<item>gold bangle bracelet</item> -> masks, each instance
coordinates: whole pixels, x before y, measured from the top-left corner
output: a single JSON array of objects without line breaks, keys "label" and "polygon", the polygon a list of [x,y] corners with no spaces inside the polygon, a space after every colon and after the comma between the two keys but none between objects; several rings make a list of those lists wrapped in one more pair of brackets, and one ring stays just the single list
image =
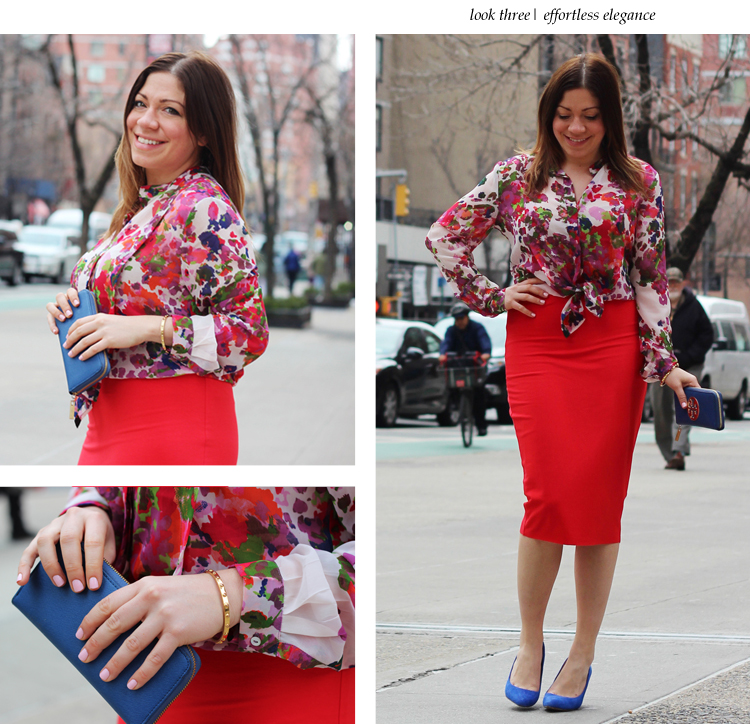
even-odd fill
[{"label": "gold bangle bracelet", "polygon": [[229,601],[224,584],[217,572],[211,569],[206,569],[205,572],[211,574],[216,582],[222,599],[224,621],[223,630],[221,637],[217,642],[218,644],[222,644],[226,641],[230,627],[230,618]]},{"label": "gold bangle bracelet", "polygon": [[667,378],[671,373],[675,369],[679,367],[679,363],[675,363],[674,367],[671,368],[663,377],[660,381],[660,387],[661,387],[665,386]]},{"label": "gold bangle bracelet", "polygon": [[168,316],[163,316],[161,320],[160,333],[161,341],[161,345],[164,352],[168,352],[165,342],[165,327]]}]

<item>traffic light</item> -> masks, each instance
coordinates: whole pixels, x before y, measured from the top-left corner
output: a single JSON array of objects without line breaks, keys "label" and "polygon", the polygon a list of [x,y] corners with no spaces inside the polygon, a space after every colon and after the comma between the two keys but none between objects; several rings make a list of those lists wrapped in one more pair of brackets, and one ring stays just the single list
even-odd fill
[{"label": "traffic light", "polygon": [[409,212],[409,202],[410,191],[406,184],[396,184],[395,209],[395,216],[406,216]]}]

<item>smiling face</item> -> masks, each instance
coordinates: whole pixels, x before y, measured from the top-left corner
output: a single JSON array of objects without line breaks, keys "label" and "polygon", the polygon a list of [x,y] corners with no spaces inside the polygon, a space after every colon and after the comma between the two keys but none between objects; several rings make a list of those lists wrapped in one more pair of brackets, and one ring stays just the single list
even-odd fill
[{"label": "smiling face", "polygon": [[600,147],[605,135],[605,128],[598,100],[590,91],[582,88],[565,91],[555,113],[552,125],[553,133],[564,153],[567,162],[580,166],[590,166],[600,158]]},{"label": "smiling face", "polygon": [[185,113],[185,95],[180,81],[169,72],[154,72],[148,76],[144,85],[135,97],[134,105],[127,117],[126,125],[133,163],[145,169],[148,185],[156,185],[169,183],[186,170],[198,164],[201,143],[189,131]]}]

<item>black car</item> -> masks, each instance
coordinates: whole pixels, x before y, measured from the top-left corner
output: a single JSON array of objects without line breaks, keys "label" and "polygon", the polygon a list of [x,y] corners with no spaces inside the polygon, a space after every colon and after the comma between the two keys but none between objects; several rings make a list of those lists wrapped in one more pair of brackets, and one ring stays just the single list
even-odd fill
[{"label": "black car", "polygon": [[456,425],[458,420],[458,410],[451,402],[445,374],[439,363],[439,353],[440,339],[429,324],[389,319],[376,319],[376,423],[378,427],[390,427],[394,425],[398,417],[415,417],[422,414],[435,414],[440,425]]},{"label": "black car", "polygon": [[18,239],[15,233],[8,229],[4,229],[0,228],[0,278],[4,280],[9,286],[14,286],[23,282],[24,278],[23,271],[23,253],[15,249],[14,246]]}]

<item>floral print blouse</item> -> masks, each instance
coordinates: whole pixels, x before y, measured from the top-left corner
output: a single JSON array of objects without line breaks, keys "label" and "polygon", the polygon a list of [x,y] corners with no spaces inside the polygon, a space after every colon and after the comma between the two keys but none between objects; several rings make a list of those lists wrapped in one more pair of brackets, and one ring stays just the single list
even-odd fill
[{"label": "floral print blouse", "polygon": [[641,373],[646,382],[660,380],[676,363],[672,350],[663,224],[663,202],[658,172],[641,160],[648,192],[645,196],[623,190],[606,164],[601,162],[590,168],[592,179],[578,201],[572,181],[561,169],[551,175],[543,191],[529,196],[523,179],[532,157],[522,154],[498,163],[489,175],[438,219],[430,229],[426,242],[447,281],[461,300],[483,315],[494,316],[504,311],[504,291],[478,272],[471,254],[494,227],[511,239],[511,270],[514,285],[533,276],[545,282],[549,293],[568,298],[561,316],[561,331],[567,337],[585,322],[584,309],[599,317],[605,312],[605,302],[613,300],[635,300],[639,314],[639,340],[644,363]]},{"label": "floral print blouse", "polygon": [[[267,347],[268,331],[252,244],[243,222],[225,191],[204,169],[190,168],[169,184],[141,187],[139,204],[118,235],[104,238],[79,261],[71,279],[74,287],[91,289],[100,312],[111,314],[172,316],[174,332],[173,344],[165,353],[160,343],[147,342],[131,348],[108,350],[112,378],[160,378],[188,374],[210,375],[234,385],[243,374],[243,367],[259,357]],[[83,417],[99,393],[97,387],[79,396],[77,403],[78,417]]]},{"label": "floral print blouse", "polygon": [[195,644],[197,648],[261,653],[285,659],[300,668],[327,667],[338,669],[354,667],[354,488],[150,487],[73,488],[67,507],[96,505],[109,512],[116,535],[117,555],[113,564],[131,583],[145,576],[196,574],[211,568],[218,570],[235,567],[245,582],[240,623],[231,629],[224,645],[211,640]]}]

